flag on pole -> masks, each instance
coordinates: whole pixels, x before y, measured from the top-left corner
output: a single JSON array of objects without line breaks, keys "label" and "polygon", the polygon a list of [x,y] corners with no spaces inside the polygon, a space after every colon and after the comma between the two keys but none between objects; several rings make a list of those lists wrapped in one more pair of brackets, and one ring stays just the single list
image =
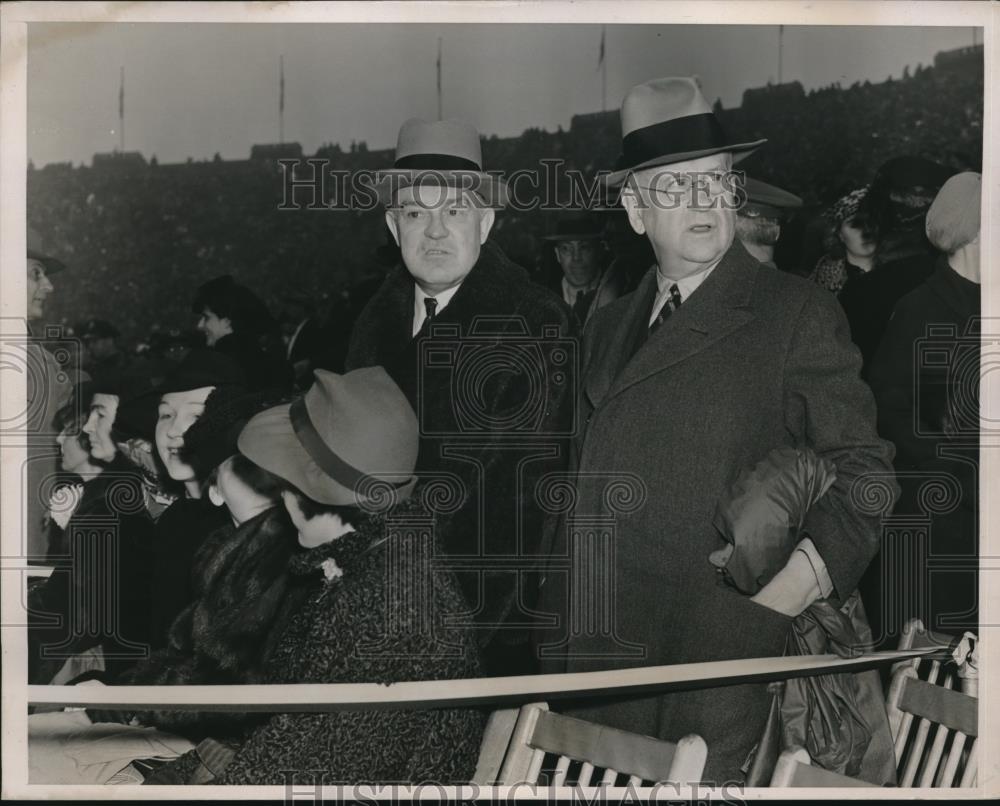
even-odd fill
[{"label": "flag on pole", "polygon": [[284,91],[285,85],[283,67],[283,54],[280,57],[280,66],[279,71],[280,75],[279,80],[279,112],[284,112]]},{"label": "flag on pole", "polygon": [[599,52],[598,69],[603,65],[605,57],[605,41],[606,27],[602,26],[600,45]]},{"label": "flag on pole", "polygon": [[120,80],[119,103],[119,117],[121,121],[124,116],[124,68],[120,67]]}]

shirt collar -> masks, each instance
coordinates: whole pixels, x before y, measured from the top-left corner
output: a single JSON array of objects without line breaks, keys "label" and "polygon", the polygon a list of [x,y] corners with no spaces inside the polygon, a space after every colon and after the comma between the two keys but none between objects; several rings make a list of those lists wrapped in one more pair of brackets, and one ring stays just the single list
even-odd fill
[{"label": "shirt collar", "polygon": [[672,285],[676,283],[682,300],[686,300],[704,281],[723,259],[721,257],[716,262],[704,269],[680,279],[676,280],[667,277],[662,274],[658,265],[656,272],[656,279],[659,294],[663,294]]}]

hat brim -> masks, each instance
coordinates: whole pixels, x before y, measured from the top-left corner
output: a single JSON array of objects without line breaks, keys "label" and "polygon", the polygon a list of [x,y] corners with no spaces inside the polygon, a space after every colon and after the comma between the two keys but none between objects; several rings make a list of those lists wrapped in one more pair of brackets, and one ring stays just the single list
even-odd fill
[{"label": "hat brim", "polygon": [[49,256],[44,255],[33,250],[27,250],[27,258],[41,262],[45,268],[46,275],[52,275],[66,270],[66,265],[57,259]]},{"label": "hat brim", "polygon": [[[240,453],[270,473],[283,479],[311,499],[321,504],[343,506],[363,506],[378,503],[364,496],[360,496],[325,473],[305,450],[294,432],[289,414],[290,404],[282,404],[256,414],[241,431],[237,443]],[[395,501],[404,500],[410,496],[416,483],[416,476],[410,476],[405,485],[396,489]],[[387,475],[377,477],[392,483],[406,480],[402,476],[391,480]]]},{"label": "hat brim", "polygon": [[631,173],[650,168],[698,159],[716,154],[729,152],[733,154],[733,163],[735,164],[749,156],[762,145],[766,143],[767,139],[761,139],[756,141],[692,151],[664,155],[625,169],[615,171],[605,176],[603,181],[606,187],[616,187],[621,185]]},{"label": "hat brim", "polygon": [[484,207],[500,209],[507,205],[509,198],[506,183],[494,176],[482,172],[467,170],[391,169],[377,172],[373,187],[381,204],[386,207],[391,207],[394,203],[393,195],[400,190],[413,185],[463,188],[476,194],[483,202]]}]

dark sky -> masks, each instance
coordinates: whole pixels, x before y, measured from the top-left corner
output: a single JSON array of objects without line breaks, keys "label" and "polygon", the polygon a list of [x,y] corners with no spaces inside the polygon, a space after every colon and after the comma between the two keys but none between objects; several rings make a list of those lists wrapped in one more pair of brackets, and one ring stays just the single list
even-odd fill
[{"label": "dark sky", "polygon": [[[29,28],[28,75],[28,155],[37,167],[55,161],[89,162],[94,152],[111,150],[119,144],[118,106],[119,72],[125,66],[125,147],[168,162],[209,158],[218,151],[224,159],[246,159],[252,144],[278,141],[278,66],[281,53],[285,63],[285,140],[300,142],[308,155],[325,142],[367,141],[370,148],[393,147],[400,122],[410,117],[437,117],[435,66],[438,37],[443,39],[444,116],[466,118],[485,134],[516,135],[531,126],[568,127],[572,115],[602,108],[602,85],[598,59],[601,25],[539,24],[135,24],[85,25],[34,22]],[[738,105],[743,91],[778,79],[778,26],[607,25],[607,107],[616,109],[628,87],[655,76],[697,74],[710,101],[719,96],[727,107]],[[888,75],[899,77],[905,65],[931,64],[935,52],[973,44],[972,28],[784,26],[783,80],[800,80],[807,90],[839,81],[846,86],[857,80],[884,81]]]}]

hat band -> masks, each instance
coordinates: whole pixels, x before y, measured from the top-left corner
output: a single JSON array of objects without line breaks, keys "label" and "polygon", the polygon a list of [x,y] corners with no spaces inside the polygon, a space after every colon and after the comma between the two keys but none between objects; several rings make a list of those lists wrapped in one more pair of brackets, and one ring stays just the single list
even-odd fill
[{"label": "hat band", "polygon": [[[358,491],[364,483],[376,482],[376,478],[356,468],[339,457],[323,440],[309,417],[304,397],[300,397],[290,405],[289,414],[293,429],[300,443],[309,455],[325,474],[344,487],[353,491]],[[395,488],[399,488],[410,482],[408,479],[397,483],[386,482]]]},{"label": "hat band", "polygon": [[674,119],[635,130],[624,136],[621,163],[623,168],[633,167],[666,155],[700,151],[706,149],[723,148],[728,145],[726,134],[714,113],[703,113]]},{"label": "hat band", "polygon": [[472,160],[452,155],[433,153],[411,154],[398,159],[393,163],[396,169],[421,170],[462,170],[481,171],[481,166]]}]

